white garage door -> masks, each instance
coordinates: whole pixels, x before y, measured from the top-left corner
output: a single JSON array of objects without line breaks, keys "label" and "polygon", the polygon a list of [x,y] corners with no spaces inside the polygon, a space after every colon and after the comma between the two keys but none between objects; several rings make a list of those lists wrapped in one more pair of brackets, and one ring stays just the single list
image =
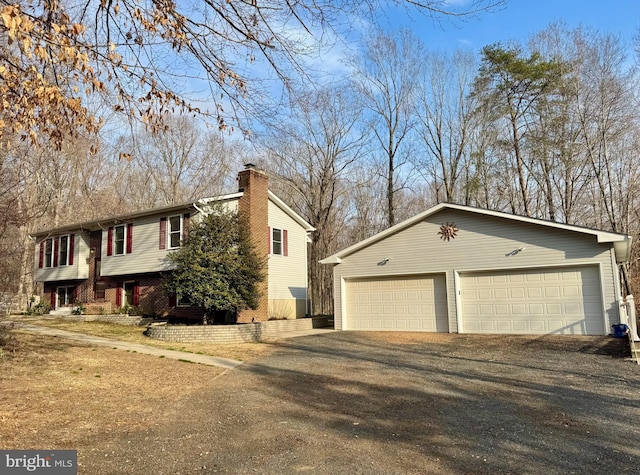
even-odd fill
[{"label": "white garage door", "polygon": [[446,288],[444,275],[373,278],[346,281],[346,330],[424,331],[437,332],[448,332]]},{"label": "white garage door", "polygon": [[604,334],[603,311],[598,268],[593,266],[575,267],[461,274],[460,279],[463,327],[462,331],[466,333],[543,334],[567,334],[600,335]]}]

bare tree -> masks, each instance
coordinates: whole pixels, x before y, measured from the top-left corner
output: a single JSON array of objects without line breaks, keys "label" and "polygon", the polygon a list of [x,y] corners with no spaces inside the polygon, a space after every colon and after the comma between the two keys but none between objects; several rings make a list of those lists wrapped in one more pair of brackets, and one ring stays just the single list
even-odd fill
[{"label": "bare tree", "polygon": [[[79,2],[38,0],[0,0],[1,18],[3,28],[0,52],[0,91],[4,99],[0,114],[0,131],[6,140],[12,132],[22,134],[35,142],[46,136],[59,146],[65,135],[83,130],[96,131],[102,120],[86,107],[87,98],[97,95],[109,95],[114,110],[139,119],[155,130],[162,128],[164,115],[178,109],[208,115],[222,129],[239,119],[238,109],[260,104],[265,98],[253,93],[261,81],[252,82],[249,78],[267,67],[286,84],[292,75],[305,76],[305,71],[301,56],[321,45],[327,31],[342,24],[345,19],[366,16],[371,19],[387,3],[376,0],[332,2],[327,0],[288,2],[279,0],[253,1],[210,0],[206,1],[121,1],[86,0]],[[475,0],[468,6],[457,7],[443,0],[406,1],[413,9],[435,15],[469,16],[502,4],[504,0]],[[213,105],[209,111],[201,110],[194,100],[204,100]],[[193,89],[209,91],[204,98],[187,92]]]},{"label": "bare tree", "polygon": [[428,53],[426,57],[425,78],[420,90],[420,108],[418,134],[425,149],[425,153],[416,154],[413,161],[417,171],[425,181],[433,183],[436,201],[457,202],[463,199],[461,183],[462,174],[468,167],[470,148],[468,142],[472,133],[474,115],[470,91],[477,65],[474,56],[471,52],[458,51],[452,55],[441,53]]},{"label": "bare tree", "polygon": [[396,211],[395,194],[406,186],[407,175],[402,171],[409,162],[411,139],[417,120],[415,104],[418,98],[418,88],[424,61],[425,51],[420,41],[408,31],[404,30],[395,35],[387,35],[380,31],[371,36],[359,55],[350,59],[355,72],[354,79],[358,91],[363,98],[369,113],[369,124],[376,142],[380,149],[380,156],[384,163],[383,174],[386,181],[386,197],[387,223],[390,227],[396,223]]},{"label": "bare tree", "polygon": [[314,313],[332,313],[332,271],[325,266],[319,265],[318,261],[338,250],[339,236],[344,218],[340,201],[344,199],[346,180],[355,162],[362,158],[364,151],[364,135],[359,127],[362,108],[343,85],[300,94],[292,104],[290,116],[280,121],[280,126],[273,129],[267,143],[268,160],[265,164],[275,181],[273,185],[293,207],[298,212],[316,229],[308,252],[310,291]]},{"label": "bare tree", "polygon": [[577,105],[576,112],[580,127],[580,136],[585,158],[589,164],[593,174],[595,214],[591,217],[602,216],[602,220],[592,223],[597,226],[605,226],[614,231],[624,232],[628,229],[626,224],[631,205],[629,191],[625,185],[630,177],[634,183],[633,176],[637,167],[636,149],[627,147],[628,144],[636,145],[634,139],[638,124],[638,118],[634,106],[637,102],[637,91],[630,87],[637,82],[633,71],[624,70],[626,58],[620,40],[611,35],[597,36],[580,38],[582,61],[580,65],[580,82],[576,83],[574,92]]},{"label": "bare tree", "polygon": [[120,167],[127,174],[119,185],[122,194],[137,208],[147,208],[160,205],[172,204],[211,195],[221,194],[229,177],[237,167],[240,160],[237,153],[240,146],[217,130],[202,130],[193,119],[182,116],[176,116],[166,121],[169,127],[165,132],[153,134],[139,128],[132,137],[124,137],[118,148],[132,151],[129,160],[121,160]]}]

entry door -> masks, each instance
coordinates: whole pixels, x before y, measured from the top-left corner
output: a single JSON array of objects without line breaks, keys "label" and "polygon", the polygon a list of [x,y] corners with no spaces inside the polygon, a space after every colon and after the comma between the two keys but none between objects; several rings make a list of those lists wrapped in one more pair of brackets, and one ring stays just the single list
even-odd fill
[{"label": "entry door", "polygon": [[56,308],[65,307],[73,305],[74,290],[74,286],[62,286],[57,288],[57,303]]},{"label": "entry door", "polygon": [[135,282],[133,281],[127,281],[129,282],[124,282],[124,300],[123,304],[127,304],[130,306],[135,306],[134,302]]}]

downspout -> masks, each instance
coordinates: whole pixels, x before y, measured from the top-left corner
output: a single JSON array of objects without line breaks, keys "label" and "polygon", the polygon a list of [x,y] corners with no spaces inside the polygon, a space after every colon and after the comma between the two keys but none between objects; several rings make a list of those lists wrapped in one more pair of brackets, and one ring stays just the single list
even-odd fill
[{"label": "downspout", "polygon": [[202,209],[194,202],[195,203],[192,203],[194,208],[200,213],[204,216],[207,216],[208,214],[207,212]]}]

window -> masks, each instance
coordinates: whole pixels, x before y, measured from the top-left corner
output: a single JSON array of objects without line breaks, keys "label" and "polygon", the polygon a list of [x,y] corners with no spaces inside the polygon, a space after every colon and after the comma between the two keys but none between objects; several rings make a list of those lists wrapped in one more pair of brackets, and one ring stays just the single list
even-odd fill
[{"label": "window", "polygon": [[189,307],[193,305],[187,296],[179,295],[177,297],[177,307]]},{"label": "window", "polygon": [[69,236],[65,235],[60,237],[59,249],[58,266],[65,266],[68,264],[69,248]]},{"label": "window", "polygon": [[282,255],[282,230],[274,228],[272,231],[272,254],[281,255]]},{"label": "window", "polygon": [[140,298],[140,287],[138,281],[128,281],[124,282],[118,282],[116,290],[116,306],[120,307],[123,306],[138,306]]},{"label": "window", "polygon": [[125,227],[124,225],[114,226],[114,255],[121,255],[125,253],[125,239],[126,241]]},{"label": "window", "polygon": [[94,296],[95,300],[105,300],[106,296],[106,282],[95,282],[94,287]]},{"label": "window", "polygon": [[180,247],[182,243],[188,236],[190,213],[185,213],[182,215],[178,215],[160,218],[159,225],[159,249],[176,249]]},{"label": "window", "polygon": [[39,257],[38,268],[49,268],[61,266],[72,266],[74,262],[74,252],[75,234],[70,234],[47,239],[40,242]]},{"label": "window", "polygon": [[173,216],[168,218],[169,224],[168,236],[169,242],[169,249],[176,248],[180,247],[181,243],[182,235],[182,217],[178,215],[179,216]]},{"label": "window", "polygon": [[128,254],[132,253],[133,237],[133,224],[128,224],[126,225],[119,225],[108,228],[107,241],[107,256]]},{"label": "window", "polygon": [[53,265],[53,240],[48,238],[45,242],[44,261],[44,267],[52,267]]},{"label": "window", "polygon": [[276,255],[288,256],[288,234],[287,230],[273,228],[270,233],[270,240],[271,238],[270,248],[271,254]]}]

